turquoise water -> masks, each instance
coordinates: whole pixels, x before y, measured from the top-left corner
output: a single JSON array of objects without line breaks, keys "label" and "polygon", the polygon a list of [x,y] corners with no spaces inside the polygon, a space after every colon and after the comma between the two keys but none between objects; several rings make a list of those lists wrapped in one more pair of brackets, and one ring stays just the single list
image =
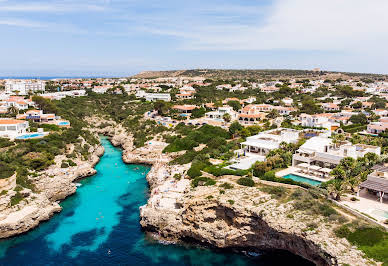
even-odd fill
[{"label": "turquoise water", "polygon": [[71,123],[67,122],[59,122],[58,125],[68,125]]},{"label": "turquoise water", "polygon": [[17,137],[15,138],[18,139],[28,139],[32,138],[41,137],[45,135],[41,133],[31,133],[33,134],[28,134]]},{"label": "turquoise water", "polygon": [[0,241],[0,265],[281,265],[285,263],[295,265],[312,265],[304,260],[288,253],[268,253],[252,256],[207,249],[191,245],[166,245],[148,239],[139,225],[139,207],[147,202],[148,194],[148,187],[145,177],[150,168],[142,165],[127,165],[122,162],[120,149],[113,147],[108,140],[103,138],[102,143],[106,151],[96,168],[98,172],[95,176],[82,180],[76,194],[71,196],[61,203],[63,211],[27,234]]},{"label": "turquoise water", "polygon": [[322,183],[319,181],[313,180],[311,179],[296,175],[292,174],[288,174],[290,175],[283,176],[283,178],[290,179],[300,182],[309,184],[314,186],[318,186]]}]

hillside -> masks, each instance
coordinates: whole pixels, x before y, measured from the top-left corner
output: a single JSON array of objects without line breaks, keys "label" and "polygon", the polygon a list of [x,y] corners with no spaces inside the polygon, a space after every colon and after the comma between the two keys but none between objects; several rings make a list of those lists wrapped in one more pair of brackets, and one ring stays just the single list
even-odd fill
[{"label": "hillside", "polygon": [[339,78],[346,79],[352,77],[383,79],[387,80],[388,76],[386,75],[359,73],[334,72],[324,71],[297,70],[279,69],[264,69],[260,70],[246,69],[237,70],[233,69],[193,69],[191,70],[182,70],[160,71],[145,71],[133,76],[133,78],[149,78],[172,77],[198,77],[224,79],[229,79],[233,78],[238,79],[245,79],[252,78],[250,79],[289,78],[309,78],[321,76],[329,78]]}]

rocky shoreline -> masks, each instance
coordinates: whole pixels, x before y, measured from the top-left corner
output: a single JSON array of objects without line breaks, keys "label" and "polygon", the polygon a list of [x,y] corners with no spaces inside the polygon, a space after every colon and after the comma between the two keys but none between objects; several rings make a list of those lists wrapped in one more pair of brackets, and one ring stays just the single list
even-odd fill
[{"label": "rocky shoreline", "polygon": [[[122,129],[113,128],[101,132],[111,137],[112,144],[123,147],[123,160],[127,163],[139,163],[153,165],[147,176],[150,188],[150,197],[146,205],[140,207],[141,225],[145,231],[151,233],[156,239],[175,243],[189,239],[215,248],[241,249],[258,251],[267,250],[286,250],[313,262],[317,265],[377,265],[374,261],[365,258],[364,254],[346,240],[335,236],[332,228],[322,221],[318,221],[318,227],[313,230],[309,230],[308,225],[311,217],[302,213],[294,213],[289,215],[293,208],[290,203],[281,203],[274,199],[269,194],[261,192],[256,188],[249,188],[240,186],[233,182],[235,188],[224,190],[221,195],[219,187],[215,186],[191,188],[189,179],[182,178],[178,180],[172,177],[176,174],[184,177],[189,165],[177,166],[172,166],[167,163],[175,156],[162,154],[165,144],[149,141],[144,148],[134,149],[131,143],[132,139],[122,133]],[[224,177],[217,182],[230,182],[232,177]]]},{"label": "rocky shoreline", "polygon": [[[143,148],[134,149],[133,140],[121,126],[112,122],[111,126],[93,129],[94,133],[109,136],[112,144],[123,148],[123,161],[127,163],[147,164],[152,166],[147,176],[150,189],[150,197],[146,205],[140,207],[141,226],[148,232],[155,233],[157,239],[176,243],[189,239],[197,241],[203,244],[219,248],[243,249],[256,251],[281,249],[286,250],[312,261],[317,265],[371,265],[376,263],[365,258],[364,254],[346,240],[335,237],[332,228],[321,222],[314,230],[309,230],[307,225],[311,217],[298,213],[289,214],[293,206],[288,202],[280,202],[256,188],[248,188],[237,185],[231,177],[224,176],[216,181],[221,184],[229,182],[233,184],[233,188],[220,191],[220,186],[198,187],[193,189],[185,175],[190,165],[175,166],[168,163],[178,154],[163,155],[162,151],[167,144],[156,140],[148,141]],[[37,194],[27,191],[23,193],[30,193],[31,200],[17,206],[18,210],[10,208],[0,212],[0,238],[4,238],[25,232],[35,227],[42,221],[49,219],[54,213],[62,210],[58,202],[76,191],[75,179],[95,174],[94,168],[104,151],[101,146],[92,147],[92,158],[81,167],[67,169],[67,173],[60,173],[57,165],[50,167],[36,183],[41,193]]]},{"label": "rocky shoreline", "polygon": [[50,219],[56,213],[62,210],[58,202],[75,193],[77,188],[75,181],[82,178],[94,175],[97,171],[93,168],[98,162],[104,151],[104,147],[97,145],[89,149],[91,155],[88,161],[83,161],[79,159],[74,160],[77,164],[77,166],[65,168],[61,168],[61,161],[67,157],[64,155],[60,155],[55,158],[55,164],[51,166],[46,170],[42,172],[35,178],[34,183],[38,192],[34,192],[26,188],[19,192],[25,197],[19,204],[10,207],[11,197],[15,195],[16,191],[9,191],[6,195],[1,197],[0,204],[0,238],[7,238],[24,233],[38,226],[43,221]]}]

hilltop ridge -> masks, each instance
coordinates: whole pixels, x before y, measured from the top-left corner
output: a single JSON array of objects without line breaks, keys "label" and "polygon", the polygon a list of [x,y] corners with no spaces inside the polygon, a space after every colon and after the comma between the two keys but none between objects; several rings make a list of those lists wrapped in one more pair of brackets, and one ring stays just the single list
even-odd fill
[{"label": "hilltop ridge", "polygon": [[344,79],[358,77],[368,77],[373,78],[388,79],[388,75],[361,73],[339,72],[330,71],[312,70],[273,69],[189,69],[187,70],[177,70],[155,71],[143,71],[131,77],[134,78],[155,78],[178,77],[197,77],[210,78],[227,79],[234,78],[239,79],[250,78],[254,79],[273,78],[309,78],[323,76],[329,78],[340,78]]}]

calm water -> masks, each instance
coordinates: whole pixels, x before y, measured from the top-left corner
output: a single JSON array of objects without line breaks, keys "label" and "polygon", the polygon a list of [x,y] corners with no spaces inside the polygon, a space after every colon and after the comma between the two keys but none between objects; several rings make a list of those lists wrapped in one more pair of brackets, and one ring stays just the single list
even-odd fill
[{"label": "calm water", "polygon": [[285,176],[282,178],[290,179],[300,182],[309,184],[315,186],[319,186],[322,182],[311,179],[296,175],[292,174],[289,174]]},{"label": "calm water", "polygon": [[305,261],[288,253],[264,254],[254,257],[249,257],[242,255],[211,250],[193,246],[164,245],[153,241],[146,238],[139,225],[139,207],[147,202],[148,188],[145,176],[149,169],[145,166],[124,164],[121,159],[121,150],[112,146],[107,139],[101,139],[106,151],[100,162],[96,167],[98,172],[95,176],[83,180],[76,194],[62,202],[63,211],[31,232],[11,239],[0,241],[0,265],[7,265],[140,265],[280,265],[284,264],[293,265],[311,265]]}]

